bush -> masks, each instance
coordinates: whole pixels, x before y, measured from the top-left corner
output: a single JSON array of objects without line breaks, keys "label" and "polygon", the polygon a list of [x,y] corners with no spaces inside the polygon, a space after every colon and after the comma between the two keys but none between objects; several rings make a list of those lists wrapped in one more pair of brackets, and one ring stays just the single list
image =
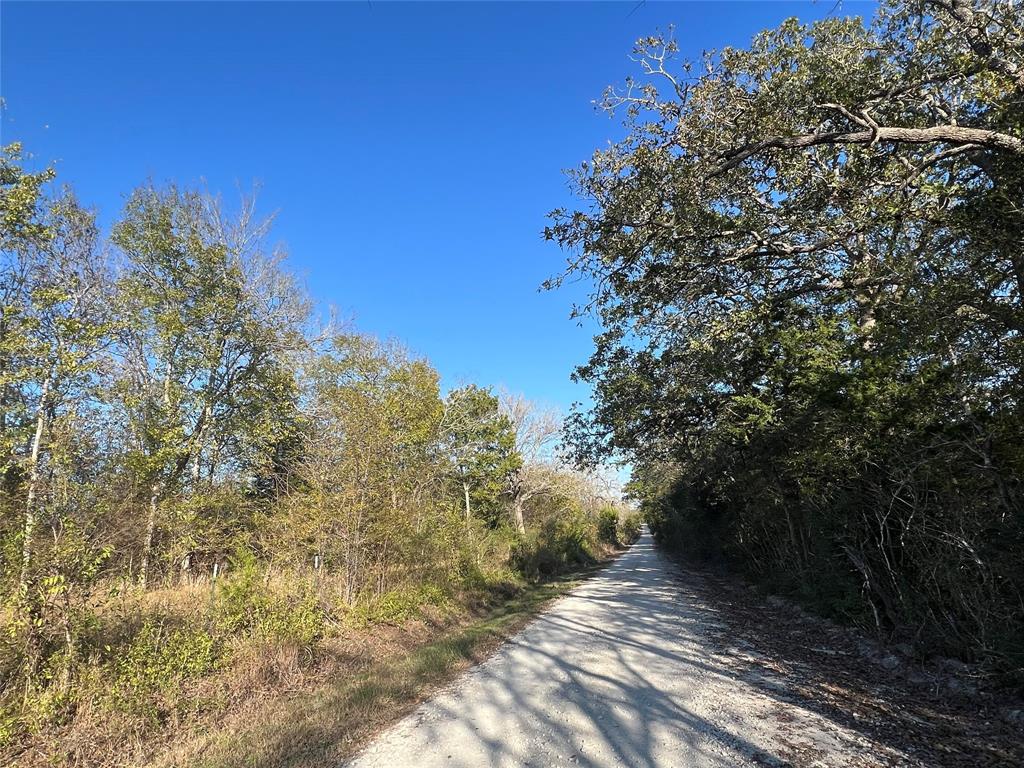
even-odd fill
[{"label": "bush", "polygon": [[447,607],[450,601],[444,590],[436,584],[423,584],[421,585],[410,585],[391,590],[378,597],[356,605],[352,613],[353,617],[364,623],[401,623],[417,616],[424,606],[431,605],[443,608]]},{"label": "bush", "polygon": [[641,516],[637,513],[631,513],[622,519],[619,526],[620,538],[623,543],[628,544],[632,544],[639,538],[642,528],[642,523]]},{"label": "bush", "polygon": [[611,545],[618,545],[618,524],[619,520],[618,511],[612,507],[604,507],[598,512],[597,525],[597,533],[599,541]]},{"label": "bush", "polygon": [[210,673],[220,660],[221,644],[206,628],[186,627],[170,628],[164,622],[149,618],[143,624],[139,632],[114,663],[115,682],[114,701],[118,709],[157,719],[164,708],[175,709],[182,694],[182,682]]},{"label": "bush", "polygon": [[262,571],[254,555],[248,549],[241,549],[231,558],[232,570],[218,585],[216,611],[218,625],[227,633],[245,633],[264,639],[290,639],[305,645],[311,644],[324,633],[325,615],[311,584],[304,580],[282,596],[277,596],[263,583]]},{"label": "bush", "polygon": [[528,534],[512,552],[512,561],[516,568],[530,579],[555,575],[577,567],[594,563],[596,559],[594,552],[593,528],[584,515],[577,514],[547,519],[539,529]]}]

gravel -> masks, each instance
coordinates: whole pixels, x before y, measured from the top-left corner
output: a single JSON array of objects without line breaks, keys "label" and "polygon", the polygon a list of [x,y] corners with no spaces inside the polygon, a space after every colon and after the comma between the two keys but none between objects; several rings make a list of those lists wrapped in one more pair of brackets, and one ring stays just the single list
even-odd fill
[{"label": "gravel", "polygon": [[560,600],[494,654],[388,730],[347,765],[356,768],[520,766],[614,766],[682,768],[712,766],[850,766],[918,764],[913,757],[800,703],[800,695],[788,689],[787,676],[772,668],[772,661],[747,644],[722,644],[730,625],[717,604],[707,601],[676,566],[656,551],[646,531],[637,543],[610,566]]}]

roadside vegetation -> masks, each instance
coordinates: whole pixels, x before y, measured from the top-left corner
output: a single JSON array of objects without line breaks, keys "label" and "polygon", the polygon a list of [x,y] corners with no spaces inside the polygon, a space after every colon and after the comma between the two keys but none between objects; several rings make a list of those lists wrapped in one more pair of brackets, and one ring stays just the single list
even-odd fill
[{"label": "roadside vegetation", "polygon": [[624,119],[625,136],[571,173],[571,183],[587,205],[554,212],[547,234],[571,253],[567,275],[593,279],[592,307],[603,325],[593,356],[577,375],[595,385],[595,408],[574,414],[570,425],[582,460],[624,455],[635,469],[630,489],[659,541],[688,553],[727,562],[771,589],[791,594],[818,610],[922,651],[979,662],[1004,680],[1024,685],[1024,407],[1024,49],[1024,12],[1014,0],[887,0],[868,21],[836,13],[811,25],[792,19],[759,35],[748,48],[709,52],[701,62],[680,61],[670,33],[638,41],[636,75],[604,95],[603,107]]},{"label": "roadside vegetation", "polygon": [[[155,759],[196,728],[222,729],[223,741],[266,701],[330,686],[347,701],[329,738],[349,744],[357,724],[343,713],[401,707],[551,593],[540,582],[592,565],[612,553],[619,539],[617,498],[602,477],[569,469],[558,455],[559,417],[521,398],[471,384],[443,393],[429,361],[345,327],[319,321],[251,199],[231,211],[206,191],[145,185],[134,191],[109,232],[68,188],[56,189],[52,170],[25,171],[21,147],[11,144],[0,162],[0,218],[2,222],[0,302],[0,583],[5,600],[0,620],[0,763],[128,766]],[[286,763],[286,744],[272,753]]]},{"label": "roadside vegetation", "polygon": [[[405,714],[458,673],[483,660],[505,639],[515,633],[555,598],[563,594],[593,569],[585,568],[574,573],[493,593],[481,601],[440,612],[431,607],[421,608],[419,617],[400,624],[384,622],[341,633],[319,645],[314,662],[296,671],[290,658],[283,666],[287,685],[265,685],[263,691],[222,712],[217,729],[205,729],[201,720],[182,733],[171,749],[161,753],[154,765],[220,768],[333,764],[353,754],[381,729]],[[253,672],[238,670],[221,678],[228,686],[249,678]],[[243,669],[254,662],[248,655],[239,659]]]}]

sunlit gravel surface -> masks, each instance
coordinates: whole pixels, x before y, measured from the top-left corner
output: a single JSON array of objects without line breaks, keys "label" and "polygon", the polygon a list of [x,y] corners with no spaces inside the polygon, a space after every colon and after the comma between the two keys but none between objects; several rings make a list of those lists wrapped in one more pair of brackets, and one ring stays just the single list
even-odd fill
[{"label": "sunlit gravel surface", "polygon": [[647,533],[612,565],[556,603],[493,655],[383,734],[348,765],[359,768],[521,766],[620,766],[682,768],[690,766],[807,765],[833,766],[917,764],[915,760],[792,701],[784,675],[774,676],[768,663],[751,675],[749,663],[737,664],[736,649],[723,642],[724,625],[714,607],[705,603],[671,562],[656,552]]}]

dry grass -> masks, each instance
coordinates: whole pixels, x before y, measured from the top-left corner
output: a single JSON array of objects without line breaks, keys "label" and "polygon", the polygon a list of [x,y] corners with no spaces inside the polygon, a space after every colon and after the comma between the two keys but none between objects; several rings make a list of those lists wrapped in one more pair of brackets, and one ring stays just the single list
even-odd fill
[{"label": "dry grass", "polygon": [[[338,760],[354,752],[382,727],[412,709],[441,684],[488,655],[506,637],[518,630],[550,600],[563,593],[587,574],[586,570],[539,584],[497,580],[433,604],[429,597],[414,610],[380,615],[327,610],[323,633],[306,640],[303,635],[250,632],[228,633],[219,625],[209,583],[153,589],[141,594],[133,590],[111,591],[93,607],[97,618],[90,647],[100,650],[76,671],[76,694],[55,717],[42,711],[38,723],[25,721],[14,739],[0,745],[0,766],[91,768],[136,768],[140,766],[296,766]],[[128,684],[147,668],[148,651],[131,648],[145,621],[158,623],[162,638],[178,630],[215,638],[215,657],[209,670],[175,679],[172,668],[202,654],[203,643],[191,640],[173,646],[186,653],[160,668],[160,687],[136,689]],[[281,598],[295,594],[294,583],[283,577],[263,583],[262,589]],[[330,583],[320,583],[321,605],[335,606]],[[128,652],[136,655],[125,661],[128,678],[121,679],[117,666]],[[615,553],[609,549],[598,554],[605,562]],[[0,706],[0,732],[5,726]]]},{"label": "dry grass", "polygon": [[456,621],[420,620],[401,627],[378,627],[323,643],[316,659],[302,661],[294,648],[254,649],[235,658],[229,687],[220,691],[232,700],[227,717],[192,728],[150,764],[164,768],[183,766],[214,768],[323,766],[352,755],[383,727],[407,713],[439,687],[461,671],[487,657],[506,638],[517,631],[550,602],[579,582],[580,574],[529,587],[496,607],[464,613]]}]

